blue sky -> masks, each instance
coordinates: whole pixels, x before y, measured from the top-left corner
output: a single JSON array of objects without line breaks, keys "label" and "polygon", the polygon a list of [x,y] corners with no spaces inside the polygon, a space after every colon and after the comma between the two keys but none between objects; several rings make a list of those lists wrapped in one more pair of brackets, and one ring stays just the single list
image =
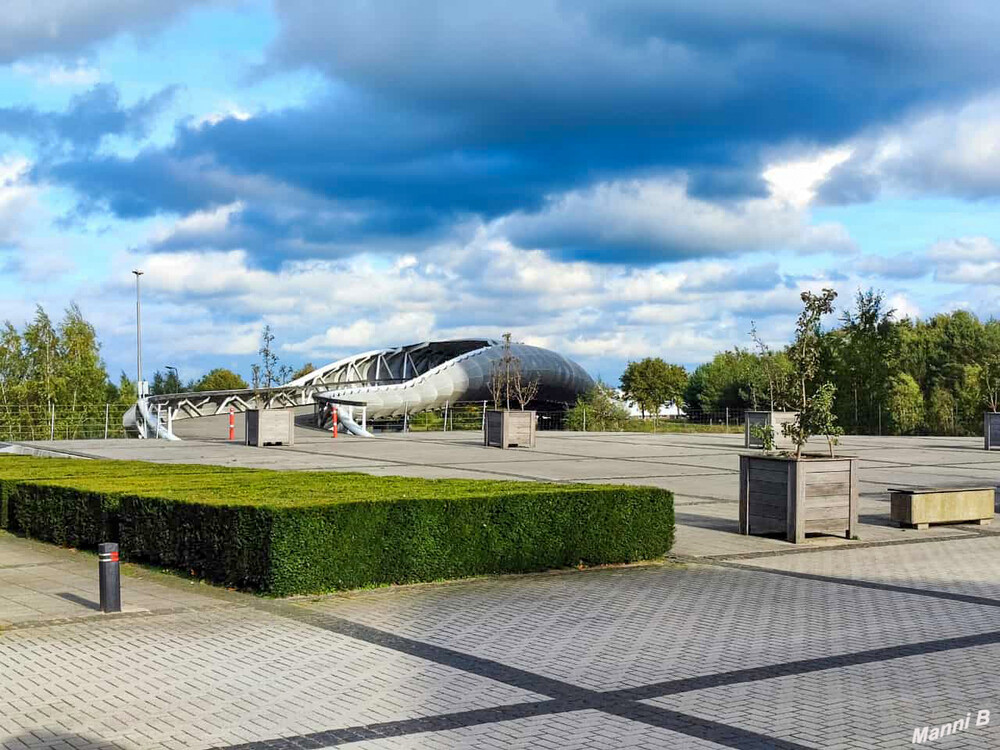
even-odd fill
[{"label": "blue sky", "polygon": [[355,351],[436,337],[493,336],[510,329],[516,338],[560,350],[611,381],[629,359],[654,354],[691,366],[747,339],[751,319],[776,346],[788,339],[802,290],[833,286],[847,305],[857,289],[881,288],[900,315],[925,316],[958,308],[993,317],[1000,280],[1000,231],[995,204],[1000,187],[1000,13],[988,2],[965,0],[922,7],[900,0],[806,4],[793,0],[677,2],[645,0],[515,0],[502,4],[449,1],[153,0],[12,0],[0,41],[0,314],[20,325],[41,302],[53,315],[75,300],[98,328],[110,372],[133,371],[135,318],[131,268],[143,267],[145,356],[148,369],[175,364],[187,379],[217,365],[249,372],[263,324],[273,326],[284,363],[323,362]]}]

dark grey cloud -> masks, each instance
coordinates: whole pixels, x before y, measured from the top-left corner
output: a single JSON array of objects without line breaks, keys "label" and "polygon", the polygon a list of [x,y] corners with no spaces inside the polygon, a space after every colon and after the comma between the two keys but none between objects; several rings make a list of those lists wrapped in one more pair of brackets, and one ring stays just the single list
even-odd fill
[{"label": "dark grey cloud", "polygon": [[128,107],[122,107],[118,89],[110,84],[98,84],[85,93],[74,96],[64,112],[45,112],[33,107],[0,107],[0,133],[33,139],[44,147],[58,147],[66,144],[73,148],[93,149],[106,135],[123,135],[141,138],[146,135],[155,117],[168,105],[177,87],[168,87]]},{"label": "dark grey cloud", "polygon": [[914,103],[975,90],[998,79],[999,52],[994,42],[1000,29],[1000,16],[981,0],[915,5],[905,0],[802,3],[797,0],[733,1],[627,0],[611,4],[594,0],[515,0],[501,4],[463,2],[459,0],[404,0],[390,4],[348,0],[320,5],[310,0],[277,0],[283,28],[270,54],[274,66],[310,66],[354,87],[421,108],[472,117],[484,130],[532,140],[556,128],[565,136],[580,131],[593,138],[635,127],[678,143],[701,146],[720,137],[734,137],[743,143],[801,134],[820,140],[839,138]]},{"label": "dark grey cloud", "polygon": [[[917,7],[901,0],[873,3],[847,0],[818,4],[773,0],[751,5],[721,0],[701,2],[515,0],[500,5],[449,0],[402,0],[395,2],[276,0],[281,30],[268,55],[265,70],[311,67],[333,81],[332,92],[298,108],[201,125],[181,124],[173,144],[132,158],[81,156],[41,163],[37,173],[75,187],[86,211],[104,208],[123,218],[210,210],[237,200],[245,204],[219,245],[245,243],[265,253],[290,245],[309,248],[397,236],[428,237],[471,217],[488,223],[509,216],[524,242],[570,257],[645,262],[815,243],[794,211],[779,215],[740,209],[740,204],[767,193],[760,177],[763,154],[789,143],[817,146],[843,142],[925,106],[956,101],[1000,84],[1000,15],[971,0]],[[757,215],[764,223],[714,242],[664,231],[644,218],[637,230],[609,212],[603,221],[553,221],[551,208],[560,197],[617,181],[642,180],[661,174],[683,174],[688,198]],[[859,165],[851,163],[823,188],[828,200],[859,200],[875,194]],[[321,207],[312,219],[298,210],[305,200]],[[662,222],[684,219],[667,213]]]},{"label": "dark grey cloud", "polygon": [[761,291],[773,289],[781,285],[784,278],[779,272],[779,267],[777,263],[767,263],[743,268],[734,266],[722,273],[714,273],[700,278],[696,277],[681,287],[681,292],[710,292],[714,293],[729,291]]},{"label": "dark grey cloud", "polygon": [[178,15],[195,6],[210,4],[214,0],[85,0],[4,0],[2,12],[4,20],[0,24],[0,65],[39,55],[62,56],[75,56],[87,50],[94,44],[123,32],[150,33],[175,19]]}]

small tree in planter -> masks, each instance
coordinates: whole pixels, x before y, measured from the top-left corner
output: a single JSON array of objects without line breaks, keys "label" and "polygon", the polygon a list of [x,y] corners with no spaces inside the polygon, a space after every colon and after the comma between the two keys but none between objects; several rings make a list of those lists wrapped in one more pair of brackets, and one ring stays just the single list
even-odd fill
[{"label": "small tree in planter", "polygon": [[[536,412],[524,409],[537,395],[540,383],[539,378],[529,379],[524,375],[520,359],[511,351],[511,334],[506,332],[503,336],[503,347],[500,359],[494,362],[487,385],[495,408],[487,412],[485,422],[484,443],[488,446],[506,448],[511,446],[533,447],[535,442]],[[512,398],[520,405],[520,411],[511,411],[510,406]]]},{"label": "small tree in planter", "polygon": [[984,446],[986,450],[993,450],[1000,446],[1000,403],[1000,352],[987,357],[983,363],[981,378],[983,401],[988,410],[984,415]]},{"label": "small tree in planter", "polygon": [[783,434],[790,439],[796,447],[795,458],[800,459],[802,455],[802,448],[813,434],[823,434],[827,437],[831,458],[834,457],[834,446],[842,430],[836,426],[836,418],[832,412],[835,387],[829,383],[824,383],[810,396],[807,390],[818,375],[820,356],[820,322],[823,315],[832,313],[834,300],[838,294],[833,289],[824,289],[819,296],[807,291],[800,295],[805,306],[797,321],[795,339],[789,351],[789,356],[795,366],[800,398],[798,414],[793,422],[782,425]]},{"label": "small tree in planter", "polygon": [[292,372],[287,366],[278,367],[278,357],[273,348],[275,337],[269,325],[265,325],[262,331],[261,346],[258,351],[262,362],[251,365],[254,409],[248,409],[246,415],[246,444],[251,445],[279,444],[294,445],[294,412],[270,408],[274,388],[287,380]]},{"label": "small tree in planter", "polygon": [[[808,532],[841,532],[851,539],[855,534],[857,519],[857,458],[835,457],[834,447],[841,432],[832,411],[835,388],[831,383],[823,383],[809,393],[819,375],[820,349],[820,319],[831,312],[836,293],[826,288],[821,294],[802,293],[804,308],[797,322],[795,340],[789,350],[789,357],[795,365],[799,411],[792,422],[783,425],[782,432],[795,446],[794,453],[740,456],[740,531],[745,534],[783,532],[789,541],[802,542]],[[811,435],[826,435],[830,453],[828,457],[803,455],[802,449]],[[759,428],[757,438],[773,449],[773,429]]]},{"label": "small tree in planter", "polygon": [[[755,323],[751,321],[750,336],[756,350],[754,377],[762,377],[766,382],[766,411],[758,411],[756,395],[757,390],[752,383],[748,384],[747,395],[753,409],[745,412],[745,448],[760,447],[766,452],[773,451],[778,445],[782,426],[795,418],[796,412],[789,410],[790,397],[797,389],[794,385],[790,359],[784,354],[776,355],[759,335]],[[780,441],[783,447],[792,444],[786,437]]]}]

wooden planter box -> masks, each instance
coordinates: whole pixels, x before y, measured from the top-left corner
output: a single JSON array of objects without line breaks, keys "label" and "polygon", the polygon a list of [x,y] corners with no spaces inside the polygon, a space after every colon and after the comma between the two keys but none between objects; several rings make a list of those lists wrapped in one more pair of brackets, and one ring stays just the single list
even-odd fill
[{"label": "wooden planter box", "polygon": [[485,446],[504,448],[515,447],[529,448],[535,446],[536,422],[536,411],[527,411],[488,410],[486,413],[484,439]]},{"label": "wooden planter box", "polygon": [[245,415],[246,419],[246,445],[261,447],[275,444],[294,445],[294,410],[270,409],[268,410],[248,410]]},{"label": "wooden planter box", "polygon": [[844,534],[847,539],[856,536],[858,510],[858,490],[857,457],[838,458],[810,457],[797,460],[793,457],[765,455],[740,455],[739,531],[744,534],[784,533],[787,540],[796,543],[804,542],[806,533]]},{"label": "wooden planter box", "polygon": [[753,426],[771,425],[774,429],[775,445],[776,450],[794,450],[795,446],[791,439],[784,436],[782,432],[782,425],[793,422],[799,412],[791,411],[747,411],[745,415],[745,448],[763,448],[763,441],[751,433]]},{"label": "wooden planter box", "polygon": [[983,525],[989,524],[994,517],[995,487],[984,487],[980,488],[963,488],[891,489],[891,519],[901,526],[913,526],[919,529],[925,529],[932,523],[974,522]]},{"label": "wooden planter box", "polygon": [[984,446],[986,450],[1000,449],[1000,413],[994,412],[986,412],[984,415]]}]

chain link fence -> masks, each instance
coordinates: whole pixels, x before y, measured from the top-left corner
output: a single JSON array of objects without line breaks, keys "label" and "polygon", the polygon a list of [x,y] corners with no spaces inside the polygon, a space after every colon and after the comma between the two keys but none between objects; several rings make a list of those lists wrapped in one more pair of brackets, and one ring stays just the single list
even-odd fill
[{"label": "chain link fence", "polygon": [[[128,437],[121,423],[129,405],[109,403],[76,405],[0,405],[0,440],[15,441],[85,439],[111,439]],[[537,427],[539,431],[583,430],[587,431],[668,432],[741,432],[744,428],[746,410],[734,409],[712,411],[692,410],[677,416],[637,416],[609,421],[584,408],[571,419],[568,412],[560,410],[537,410]],[[892,414],[882,407],[874,424],[855,425],[842,418],[840,422],[846,434],[902,435],[978,436],[982,434],[982,412],[965,414],[958,410],[913,410]],[[368,428],[376,432],[421,432],[482,431],[485,409],[493,408],[489,402],[459,402],[444,408],[389,418],[369,420]]]},{"label": "chain link fence", "polygon": [[0,405],[0,440],[15,441],[85,439],[107,439],[127,437],[121,420],[130,406],[114,403],[101,404],[67,405],[51,404],[47,406],[25,405]]}]

